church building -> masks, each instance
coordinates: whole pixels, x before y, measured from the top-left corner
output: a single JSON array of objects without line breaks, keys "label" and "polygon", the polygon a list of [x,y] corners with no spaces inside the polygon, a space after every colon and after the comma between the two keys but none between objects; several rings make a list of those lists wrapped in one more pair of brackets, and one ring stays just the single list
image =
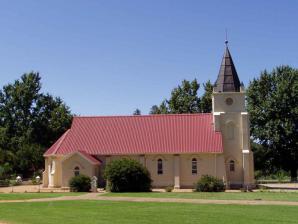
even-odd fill
[{"label": "church building", "polygon": [[74,116],[70,129],[65,132],[45,153],[45,170],[43,174],[43,187],[68,187],[68,183],[71,177],[80,174],[84,174],[91,177],[96,175],[104,185],[103,174],[106,164],[113,160],[124,157],[135,159],[144,165],[149,171],[153,180],[152,185],[157,188],[169,186],[176,188],[192,188],[202,175],[208,174],[222,179],[228,188],[249,187],[254,184],[254,173],[253,154],[250,148],[250,141],[249,116],[245,107],[245,92],[243,84],[241,84],[226,42],[226,47],[217,79],[214,85],[212,100],[212,113],[182,114],[115,116]]}]

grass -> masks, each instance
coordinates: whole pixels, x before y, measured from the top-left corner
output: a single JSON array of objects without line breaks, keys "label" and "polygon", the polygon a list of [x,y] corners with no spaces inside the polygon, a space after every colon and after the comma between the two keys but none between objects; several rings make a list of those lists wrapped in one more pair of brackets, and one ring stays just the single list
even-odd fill
[{"label": "grass", "polygon": [[240,223],[253,224],[267,224],[297,223],[298,217],[297,207],[291,206],[264,206],[260,205],[256,206],[242,205],[207,205],[193,204],[171,203],[135,202],[92,201],[57,201],[55,202],[15,203],[0,203],[0,222],[29,224],[50,224],[54,223],[73,224],[89,223],[100,224],[135,224],[139,223],[146,224],[182,224],[180,223],[191,224],[195,223],[202,224],[214,224],[221,223],[236,224]]},{"label": "grass", "polygon": [[72,192],[70,193],[0,193],[0,201],[3,200],[24,200],[29,199],[46,198],[52,198],[64,196],[71,196],[80,195],[83,193],[76,193]]},{"label": "grass", "polygon": [[291,201],[298,201],[298,192],[234,192],[219,192],[215,193],[203,192],[179,193],[171,192],[169,193],[150,192],[148,193],[106,193],[99,196],[103,196],[118,197],[116,196],[125,197],[135,197],[158,198],[174,198],[197,199],[207,199],[228,200],[258,200]]}]

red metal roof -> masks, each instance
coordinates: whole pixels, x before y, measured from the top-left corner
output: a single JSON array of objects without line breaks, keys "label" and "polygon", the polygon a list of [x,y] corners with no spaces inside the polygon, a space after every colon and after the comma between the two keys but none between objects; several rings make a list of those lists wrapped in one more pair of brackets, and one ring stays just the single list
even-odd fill
[{"label": "red metal roof", "polygon": [[141,115],[129,116],[107,116],[85,117],[74,117],[71,129],[61,136],[57,141],[45,154],[45,156],[56,154],[67,154],[76,151],[83,151],[91,155],[136,154],[168,154],[191,153],[219,153],[223,152],[222,141],[222,137],[220,132],[215,132],[212,123],[212,114],[205,113],[201,114]]}]

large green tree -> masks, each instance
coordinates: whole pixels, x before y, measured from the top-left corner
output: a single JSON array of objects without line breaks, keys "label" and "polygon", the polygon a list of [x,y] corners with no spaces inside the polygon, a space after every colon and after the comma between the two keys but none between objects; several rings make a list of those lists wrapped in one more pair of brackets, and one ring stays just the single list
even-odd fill
[{"label": "large green tree", "polygon": [[274,69],[271,72],[263,71],[259,77],[250,82],[247,92],[247,104],[250,115],[251,127],[251,134],[254,141],[262,145],[264,160],[271,161],[271,166],[290,171],[292,180],[297,181],[298,159],[298,70],[287,66],[281,66]]},{"label": "large green tree", "polygon": [[150,114],[168,114],[166,113],[175,114],[190,113],[211,112],[212,108],[211,96],[213,87],[209,81],[203,85],[205,91],[201,99],[198,94],[200,85],[196,79],[192,80],[194,81],[183,80],[182,83],[172,90],[169,100],[165,99],[159,106],[155,105],[151,107]]},{"label": "large green tree", "polygon": [[60,98],[56,98],[50,95],[41,92],[41,76],[37,73],[32,72],[23,75],[20,79],[11,84],[5,85],[0,92],[0,153],[1,151],[0,161],[4,161],[10,165],[13,171],[24,175],[28,175],[33,172],[39,169],[43,166],[43,154],[48,147],[64,132],[70,127],[72,116],[69,109]]},{"label": "large green tree", "polygon": [[204,89],[204,93],[201,98],[200,107],[200,111],[203,113],[210,113],[212,110],[212,100],[213,86],[210,81],[209,79],[204,85],[203,83]]}]

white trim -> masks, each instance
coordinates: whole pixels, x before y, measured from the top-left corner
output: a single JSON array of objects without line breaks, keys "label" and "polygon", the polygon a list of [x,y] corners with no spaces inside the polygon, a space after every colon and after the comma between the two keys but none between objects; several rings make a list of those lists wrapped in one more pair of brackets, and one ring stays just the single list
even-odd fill
[{"label": "white trim", "polygon": [[64,161],[70,158],[74,155],[77,154],[84,158],[86,160],[90,162],[91,164],[96,165],[100,164],[99,160],[98,162],[96,162],[92,161],[82,153],[80,151],[77,151],[73,152],[67,155],[63,158],[61,162],[63,163]]}]

